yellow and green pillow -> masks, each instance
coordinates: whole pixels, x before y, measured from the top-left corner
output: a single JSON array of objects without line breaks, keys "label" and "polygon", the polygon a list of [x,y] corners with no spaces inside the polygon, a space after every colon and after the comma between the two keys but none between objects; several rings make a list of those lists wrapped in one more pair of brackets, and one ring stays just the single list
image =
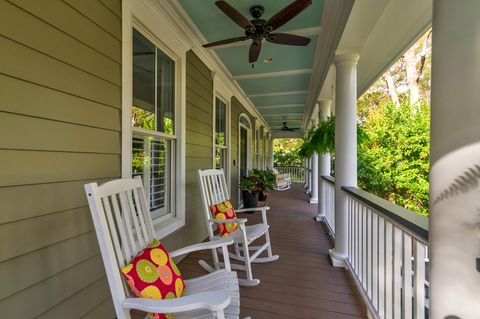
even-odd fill
[{"label": "yellow and green pillow", "polygon": [[[210,205],[210,210],[214,219],[226,219],[224,220],[236,219],[236,214],[229,200],[213,205]],[[217,223],[217,227],[222,237],[227,237],[238,228],[238,223]]]}]

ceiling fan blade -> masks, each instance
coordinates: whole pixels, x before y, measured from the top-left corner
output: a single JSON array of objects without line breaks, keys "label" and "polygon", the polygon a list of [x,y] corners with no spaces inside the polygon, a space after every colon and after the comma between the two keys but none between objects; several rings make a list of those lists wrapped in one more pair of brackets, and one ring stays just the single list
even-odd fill
[{"label": "ceiling fan blade", "polygon": [[250,31],[254,31],[255,30],[255,26],[243,15],[239,12],[233,7],[225,1],[216,1],[215,3],[220,10],[222,11],[236,23],[244,29],[250,29]]},{"label": "ceiling fan blade", "polygon": [[267,21],[266,24],[274,30],[285,24],[301,12],[310,5],[312,4],[312,0],[297,0],[281,10]]},{"label": "ceiling fan blade", "polygon": [[271,33],[266,39],[267,41],[278,44],[290,45],[301,46],[305,46],[309,44],[311,40],[310,38],[305,37],[291,34],[281,33]]},{"label": "ceiling fan blade", "polygon": [[207,48],[215,46],[223,45],[236,42],[244,41],[250,38],[246,37],[235,37],[233,38],[225,39],[223,40],[210,43],[203,45],[203,47]]},{"label": "ceiling fan blade", "polygon": [[253,41],[250,47],[249,52],[249,63],[253,63],[257,61],[261,50],[261,45],[262,47],[261,41]]}]

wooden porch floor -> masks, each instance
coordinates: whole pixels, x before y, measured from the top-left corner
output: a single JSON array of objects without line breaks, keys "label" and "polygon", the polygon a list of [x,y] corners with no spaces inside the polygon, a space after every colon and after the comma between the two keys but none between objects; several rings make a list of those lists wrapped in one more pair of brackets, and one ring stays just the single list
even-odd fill
[{"label": "wooden porch floor", "polygon": [[[273,252],[280,255],[280,259],[271,263],[254,265],[253,269],[254,277],[261,280],[260,285],[255,287],[241,287],[241,317],[250,316],[254,319],[314,318],[335,319],[367,318],[365,306],[347,270],[332,267],[328,255],[328,250],[332,247],[333,243],[322,223],[314,222],[313,218],[317,210],[317,206],[307,203],[307,197],[301,184],[294,184],[291,190],[280,192],[273,191],[267,203],[271,208],[268,215]],[[199,259],[211,260],[210,252],[191,254],[181,262],[179,267],[186,278],[205,274],[198,264]],[[260,213],[253,216],[248,214],[249,222],[260,222]]]}]

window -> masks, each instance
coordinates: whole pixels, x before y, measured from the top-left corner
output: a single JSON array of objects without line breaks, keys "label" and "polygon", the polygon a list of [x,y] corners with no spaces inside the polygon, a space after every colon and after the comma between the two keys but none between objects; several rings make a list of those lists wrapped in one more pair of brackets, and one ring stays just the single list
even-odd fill
[{"label": "window", "polygon": [[132,176],[142,176],[147,198],[150,203],[150,208],[153,218],[159,218],[174,212],[175,194],[172,186],[174,181],[176,145],[175,124],[175,73],[176,68],[175,61],[164,53],[148,39],[138,31],[133,29],[133,103],[131,111],[132,121]]},{"label": "window", "polygon": [[215,120],[214,135],[215,143],[214,147],[215,157],[215,168],[222,169],[226,172],[228,167],[228,163],[227,156],[228,158],[227,139],[227,104],[223,100],[216,96],[215,105]]}]

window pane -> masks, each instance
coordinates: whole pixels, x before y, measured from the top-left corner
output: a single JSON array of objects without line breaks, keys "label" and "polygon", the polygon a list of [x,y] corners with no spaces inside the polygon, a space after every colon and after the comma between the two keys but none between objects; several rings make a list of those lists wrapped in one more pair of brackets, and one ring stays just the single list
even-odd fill
[{"label": "window pane", "polygon": [[221,145],[224,146],[226,145],[226,138],[225,140],[226,132],[226,104],[222,101],[220,99],[216,98],[215,117],[215,140],[217,145]]},{"label": "window pane", "polygon": [[216,148],[215,159],[215,168],[218,169],[222,169],[226,170],[226,158],[227,150],[225,149],[220,148]]},{"label": "window pane", "polygon": [[147,129],[155,130],[156,105],[155,100],[155,46],[151,43],[137,31],[134,29],[133,38],[133,96],[132,119],[132,126],[139,127]]},{"label": "window pane", "polygon": [[147,198],[150,203],[150,208],[153,218],[157,218],[170,212],[170,191],[169,189],[171,177],[170,161],[169,160],[171,152],[171,142],[164,139],[156,139],[149,137],[134,136],[132,144],[132,167],[133,177],[138,176],[142,177]]},{"label": "window pane", "polygon": [[175,94],[175,62],[157,48],[147,39],[136,30],[133,30],[133,96],[132,119],[132,126],[146,129],[159,131],[170,134],[174,134],[174,122],[175,116],[174,112]]},{"label": "window pane", "polygon": [[175,94],[174,88],[175,66],[173,60],[157,49],[157,109],[158,107],[157,114],[158,117],[157,126],[158,131],[170,134],[174,134],[174,92]]}]

